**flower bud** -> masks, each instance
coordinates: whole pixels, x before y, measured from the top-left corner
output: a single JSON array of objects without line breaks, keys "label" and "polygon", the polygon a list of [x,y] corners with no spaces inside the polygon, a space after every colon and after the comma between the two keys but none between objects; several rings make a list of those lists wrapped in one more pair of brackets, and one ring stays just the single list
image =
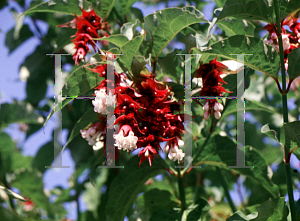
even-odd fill
[{"label": "flower bud", "polygon": [[210,110],[209,109],[209,102],[206,102],[204,106],[203,105],[203,110],[206,111]]},{"label": "flower bud", "polygon": [[220,119],[221,115],[222,114],[218,111],[216,111],[215,110],[214,115],[216,119]]},{"label": "flower bud", "polygon": [[206,111],[204,114],[204,119],[207,120],[208,119],[210,115],[209,111]]},{"label": "flower bud", "polygon": [[222,112],[223,110],[223,105],[216,101],[214,105],[214,109],[215,111],[219,111]]}]

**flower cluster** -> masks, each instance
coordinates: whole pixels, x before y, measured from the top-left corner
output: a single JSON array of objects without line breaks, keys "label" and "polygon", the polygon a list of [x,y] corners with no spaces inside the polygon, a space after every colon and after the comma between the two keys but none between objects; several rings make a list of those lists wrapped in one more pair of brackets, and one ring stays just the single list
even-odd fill
[{"label": "flower cluster", "polygon": [[[298,22],[298,19],[291,16],[288,16],[281,24],[281,33],[283,45],[285,64],[285,68],[287,71],[288,67],[288,54],[294,49],[299,47],[300,45],[300,22]],[[279,54],[279,47],[278,38],[279,34],[277,28],[275,24],[269,24],[264,27],[269,33],[269,38],[264,38],[264,43],[272,45],[278,52]],[[290,33],[284,26],[288,26],[291,31]]]},{"label": "flower cluster", "polygon": [[75,18],[71,21],[65,24],[57,26],[60,27],[70,27],[74,29],[78,29],[75,35],[70,37],[76,37],[72,41],[75,45],[76,52],[74,53],[73,58],[75,60],[75,64],[77,64],[78,66],[80,60],[84,59],[86,55],[89,50],[89,46],[87,45],[91,45],[95,50],[96,45],[96,41],[95,41],[91,38],[99,38],[98,32],[100,32],[100,37],[106,36],[110,36],[105,32],[108,28],[108,26],[107,22],[102,22],[102,18],[95,13],[94,9],[90,10],[89,12],[82,9],[82,15],[78,17],[75,13]]},{"label": "flower cluster", "polygon": [[[222,79],[221,75],[225,74],[228,70],[227,66],[217,61],[217,56],[215,59],[211,61],[207,64],[204,64],[200,65],[199,69],[195,71],[195,75],[194,76],[198,78],[202,78],[202,86],[200,94],[200,96],[222,96],[222,92],[231,93],[233,92],[226,91],[223,87],[223,83],[228,84]],[[203,107],[204,112],[205,110],[204,117],[207,121],[210,115],[214,115],[216,119],[220,119],[221,115],[221,113],[223,110],[223,105],[219,103],[216,99],[207,99],[205,104]]]},{"label": "flower cluster", "polygon": [[[161,142],[167,142],[164,150],[168,155],[169,159],[180,162],[185,155],[179,147],[184,145],[181,136],[184,132],[183,119],[183,114],[180,114],[181,109],[179,103],[172,97],[171,88],[160,82],[158,82],[152,74],[147,75],[141,74],[131,82],[124,73],[119,74],[114,71],[115,81],[115,85],[113,90],[109,89],[108,84],[112,83],[107,80],[103,80],[97,88],[95,92],[96,98],[92,102],[94,106],[94,111],[103,117],[106,117],[106,107],[115,105],[114,114],[116,118],[115,124],[119,126],[119,130],[114,136],[116,149],[130,152],[141,148],[139,155],[141,158],[139,165],[147,158],[151,167],[154,155],[158,156],[158,151],[162,150],[160,146]],[[81,132],[82,137],[88,140],[90,145],[96,145],[99,132],[97,125],[93,125],[95,126]],[[90,70],[96,72],[102,77],[106,77],[107,74],[106,69],[107,65],[100,65]],[[100,128],[105,129],[105,119]],[[104,140],[100,147],[103,147],[105,142]],[[119,152],[117,150],[116,155],[116,159]],[[175,111],[179,112],[176,115]]]}]

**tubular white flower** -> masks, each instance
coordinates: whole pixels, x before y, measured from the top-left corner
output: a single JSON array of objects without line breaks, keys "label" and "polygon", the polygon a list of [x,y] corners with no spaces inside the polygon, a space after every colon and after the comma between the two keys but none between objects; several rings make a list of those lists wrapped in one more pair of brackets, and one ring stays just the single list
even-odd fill
[{"label": "tubular white flower", "polygon": [[290,43],[289,36],[285,34],[282,34],[283,49],[285,51],[289,49],[290,47]]},{"label": "tubular white flower", "polygon": [[214,109],[215,111],[219,111],[222,112],[223,110],[223,105],[216,101],[214,105]]},{"label": "tubular white flower", "polygon": [[216,119],[220,119],[221,118],[221,114],[220,111],[216,111],[215,110],[214,115]]},{"label": "tubular white flower", "polygon": [[134,135],[133,131],[130,131],[128,136],[126,138],[128,142],[130,151],[132,149],[137,149],[136,142],[137,144],[138,138],[139,137],[134,136]]},{"label": "tubular white flower", "polygon": [[209,111],[206,111],[204,114],[204,119],[207,120],[208,119],[210,115]]},{"label": "tubular white flower", "polygon": [[137,149],[136,142],[137,144],[138,139],[139,138],[133,135],[135,134],[131,131],[130,131],[128,136],[126,137],[124,137],[124,134],[122,129],[117,136],[115,133],[114,137],[116,141],[115,146],[119,147],[117,148],[119,149],[123,149],[124,151],[128,150],[127,151],[134,149]]},{"label": "tubular white flower", "polygon": [[177,159],[178,163],[183,160],[184,155],[185,157],[185,153],[183,153],[181,149],[180,149],[176,146],[174,146],[174,147],[170,149],[168,156],[169,159],[175,161],[176,161]]},{"label": "tubular white flower", "polygon": [[100,89],[99,91],[95,91],[96,96],[95,100],[92,101],[92,103],[94,106],[94,111],[98,113],[106,114],[106,103],[107,103],[106,101],[107,95],[105,91],[105,89]]},{"label": "tubular white flower", "polygon": [[209,102],[206,102],[204,106],[203,105],[203,110],[206,111],[210,110],[209,109]]},{"label": "tubular white flower", "polygon": [[113,96],[111,91],[109,91],[109,95],[107,95],[106,104],[108,106],[115,106],[113,105],[117,102],[115,100],[116,96],[114,94]]},{"label": "tubular white flower", "polygon": [[98,136],[100,133],[100,131],[96,133],[96,132],[95,128],[90,128],[87,130],[80,130],[80,131],[82,138],[86,139],[88,142],[88,144],[92,146],[93,145],[96,143],[96,140]]},{"label": "tubular white flower", "polygon": [[97,141],[93,146],[93,150],[96,151],[102,149],[104,146],[104,142],[102,141]]}]

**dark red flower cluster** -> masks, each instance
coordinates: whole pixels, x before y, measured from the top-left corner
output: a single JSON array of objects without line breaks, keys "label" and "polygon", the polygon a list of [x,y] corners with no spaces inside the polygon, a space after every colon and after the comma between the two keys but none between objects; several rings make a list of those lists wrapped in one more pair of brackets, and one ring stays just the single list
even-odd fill
[{"label": "dark red flower cluster", "polygon": [[[179,103],[172,98],[171,89],[161,82],[158,82],[152,74],[146,75],[141,74],[138,78],[135,78],[133,82],[129,80],[125,74],[117,74],[115,71],[115,85],[114,90],[108,90],[107,86],[110,82],[104,79],[96,89],[95,93],[96,97],[93,101],[94,111],[100,115],[105,116],[107,107],[115,105],[114,114],[116,118],[115,124],[119,125],[118,133],[114,135],[116,149],[130,152],[143,147],[139,154],[141,158],[139,165],[147,158],[151,167],[154,155],[158,156],[158,152],[161,148],[160,143],[166,141],[167,143],[164,149],[170,159],[181,161],[185,155],[179,147],[184,144],[180,137],[184,133],[183,118],[183,114],[179,114],[181,109]],[[82,136],[88,140],[92,140],[94,148],[101,147],[105,150],[104,142],[97,144],[102,141],[96,137],[101,133],[93,133],[87,138],[88,130],[81,130]],[[107,73],[106,70],[106,65],[100,65],[91,70],[100,74],[100,76],[105,77]]]},{"label": "dark red flower cluster", "polygon": [[71,21],[65,24],[57,26],[60,27],[70,27],[74,29],[78,29],[75,35],[70,37],[76,37],[72,41],[75,45],[76,52],[74,53],[73,58],[75,60],[75,64],[77,64],[78,66],[80,60],[84,59],[86,55],[89,50],[89,46],[87,45],[91,45],[94,49],[95,50],[97,41],[96,41],[91,38],[99,38],[98,30],[99,31],[101,31],[100,35],[101,37],[106,36],[110,36],[104,30],[108,30],[108,26],[107,22],[102,22],[102,18],[95,13],[94,9],[93,9],[89,12],[82,9],[82,15],[78,17],[75,13],[75,18]]},{"label": "dark red flower cluster", "polygon": [[[217,61],[217,56],[215,59],[211,61],[207,64],[204,64],[200,65],[199,69],[195,71],[195,73],[194,77],[201,78],[202,80],[202,88],[200,94],[200,96],[212,96],[214,97],[219,96],[217,97],[222,96],[222,92],[231,93],[233,92],[226,91],[223,87],[223,83],[228,84],[222,79],[221,75],[228,71],[228,70],[227,66]],[[204,112],[205,110],[204,118],[207,119],[210,115],[214,114],[214,115],[216,119],[220,119],[221,115],[221,113],[223,110],[223,106],[215,99],[207,99],[205,104],[203,107]]]},{"label": "dark red flower cluster", "polygon": [[[284,55],[285,63],[285,68],[287,71],[288,67],[288,54],[294,49],[299,47],[300,45],[300,22],[298,22],[298,18],[295,18],[291,16],[288,16],[281,24],[281,33],[283,44]],[[267,31],[268,31],[270,35],[268,39],[264,39],[264,43],[268,44],[273,45],[275,49],[279,52],[278,39],[279,34],[277,28],[276,24],[269,24],[264,27]],[[291,31],[286,30],[284,26],[288,26]]]}]

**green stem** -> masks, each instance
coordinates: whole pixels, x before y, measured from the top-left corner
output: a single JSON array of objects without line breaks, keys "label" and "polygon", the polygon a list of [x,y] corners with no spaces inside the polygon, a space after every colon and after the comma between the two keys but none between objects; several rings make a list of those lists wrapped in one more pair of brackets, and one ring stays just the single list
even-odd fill
[{"label": "green stem", "polygon": [[[186,202],[184,187],[183,178],[184,177],[178,176],[178,185],[180,198],[181,202],[181,206],[182,210],[186,210],[187,207]],[[178,174],[180,174],[180,168],[177,168]]]},{"label": "green stem", "polygon": [[228,186],[226,181],[220,169],[220,168],[217,167],[216,170],[217,168],[217,173],[220,178],[221,184],[224,190],[225,194],[226,197],[233,213],[235,213],[237,211],[235,206],[233,202],[229,193]]},{"label": "green stem", "polygon": [[[274,0],[274,6],[275,10],[277,27],[279,35],[278,37],[279,45],[280,57],[281,65],[282,85],[282,92],[285,93],[286,91],[286,77],[284,61],[284,55],[282,39],[281,30],[280,18],[278,6],[278,0]],[[297,217],[296,214],[294,197],[293,196],[293,190],[291,176],[290,170],[290,166],[289,162],[286,162],[285,165],[286,174],[286,178],[288,194],[291,213],[291,217],[292,221],[296,221]],[[284,123],[288,123],[288,115],[287,100],[287,96],[286,94],[282,94],[282,99],[283,113]],[[285,156],[288,156],[290,151],[288,145],[285,145]]]}]

